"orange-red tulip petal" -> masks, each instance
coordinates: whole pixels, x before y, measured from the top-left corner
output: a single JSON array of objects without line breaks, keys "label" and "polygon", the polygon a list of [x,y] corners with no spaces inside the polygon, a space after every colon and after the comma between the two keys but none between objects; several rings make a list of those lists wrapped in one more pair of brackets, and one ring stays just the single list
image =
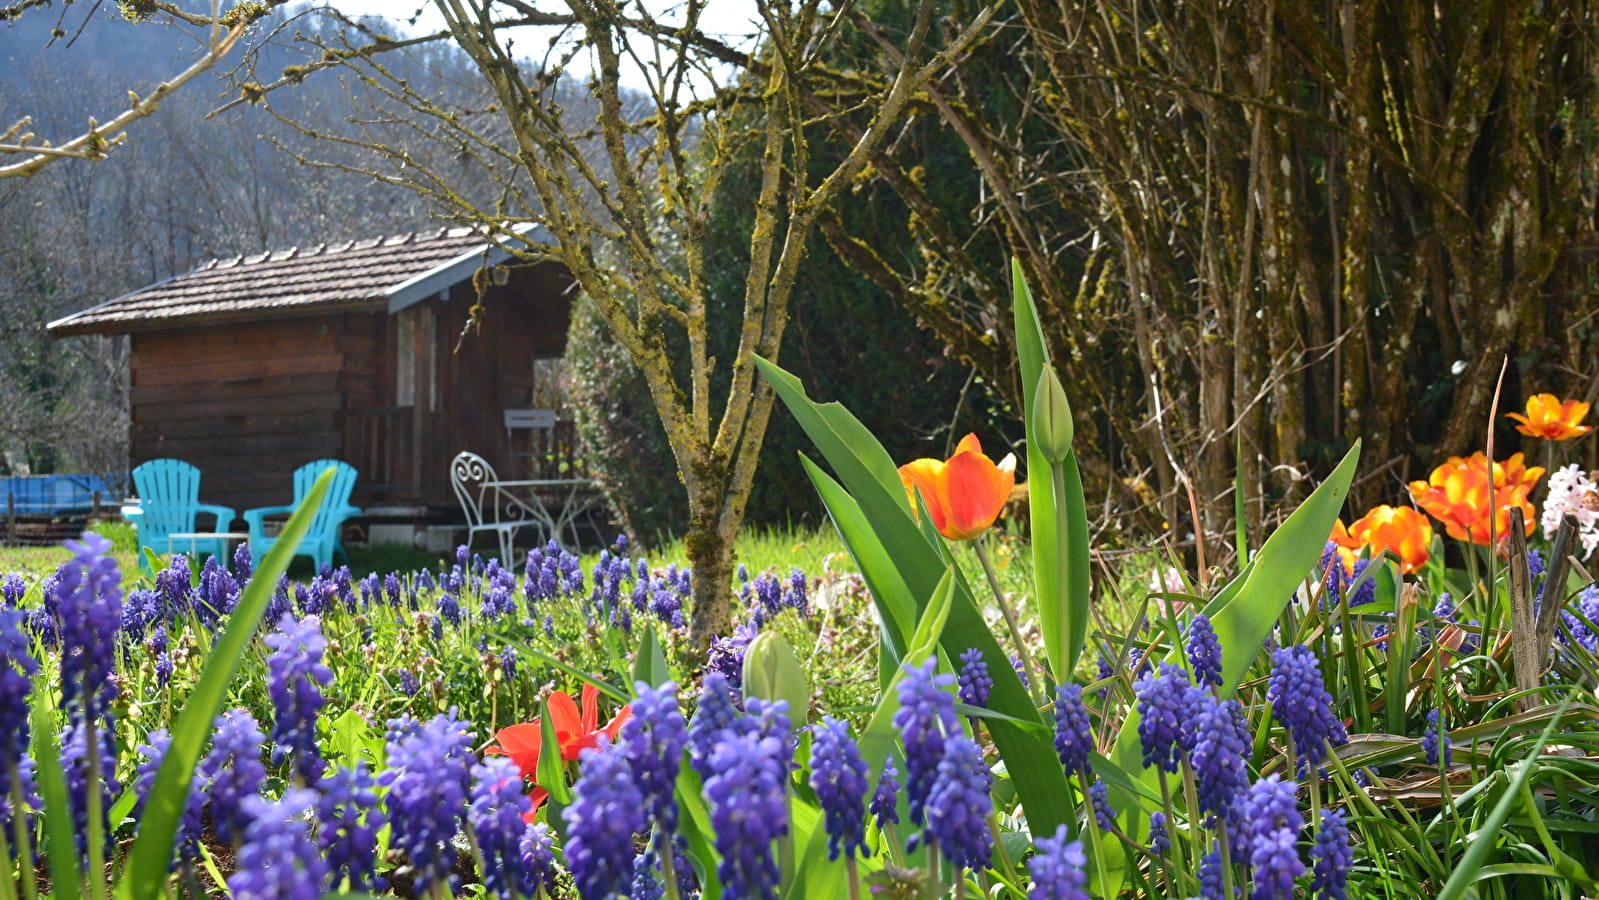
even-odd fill
[{"label": "orange-red tulip petal", "polygon": [[1491,487],[1486,457],[1481,451],[1468,458],[1452,457],[1433,471],[1427,481],[1412,482],[1409,487],[1412,497],[1419,506],[1442,523],[1450,537],[1480,544],[1489,544],[1490,495],[1494,514],[1494,533],[1502,538],[1509,530],[1509,508],[1514,505],[1522,508],[1529,535],[1536,525],[1536,515],[1527,497],[1544,472],[1543,467],[1525,467],[1522,453],[1515,454],[1502,463],[1493,463]]},{"label": "orange-red tulip petal", "polygon": [[1403,572],[1412,573],[1424,566],[1428,560],[1433,531],[1431,524],[1423,514],[1412,508],[1378,505],[1348,528],[1350,536],[1360,544],[1370,546],[1376,551],[1390,551],[1401,559]]},{"label": "orange-red tulip petal", "polygon": [[984,454],[976,435],[968,434],[960,441],[953,456],[945,461],[926,458],[915,460],[900,467],[899,472],[913,509],[919,492],[936,530],[950,540],[968,540],[978,537],[992,525],[1002,510],[1015,483],[1015,455],[1010,454],[997,464]]},{"label": "orange-red tulip petal", "polygon": [[1593,430],[1592,426],[1579,424],[1589,411],[1591,404],[1574,399],[1561,400],[1552,393],[1535,394],[1527,399],[1526,414],[1508,413],[1507,417],[1518,421],[1517,430],[1528,436],[1549,440],[1565,440],[1583,435]]}]

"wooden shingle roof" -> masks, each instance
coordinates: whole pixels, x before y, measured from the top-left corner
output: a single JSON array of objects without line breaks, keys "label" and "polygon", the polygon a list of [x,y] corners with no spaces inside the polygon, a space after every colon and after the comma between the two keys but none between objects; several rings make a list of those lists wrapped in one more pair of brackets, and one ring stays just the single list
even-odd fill
[{"label": "wooden shingle roof", "polygon": [[[438,270],[459,271],[467,278],[476,267],[473,257],[489,247],[488,241],[472,229],[460,228],[300,248],[209,261],[196,269],[51,322],[47,329],[55,336],[95,333],[118,334],[214,321],[272,318],[349,308],[381,308],[389,303],[390,291]],[[505,255],[490,249],[492,265]]]}]

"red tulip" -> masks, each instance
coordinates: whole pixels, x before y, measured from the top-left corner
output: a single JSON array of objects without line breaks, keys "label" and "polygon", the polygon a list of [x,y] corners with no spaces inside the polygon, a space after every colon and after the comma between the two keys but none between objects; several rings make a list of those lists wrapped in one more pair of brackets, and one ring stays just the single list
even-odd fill
[{"label": "red tulip", "polygon": [[[552,692],[548,702],[561,759],[567,762],[575,761],[584,749],[597,747],[600,735],[605,735],[611,742],[616,740],[622,727],[631,716],[630,705],[624,705],[604,727],[598,727],[598,690],[591,684],[585,684],[582,690],[582,710],[568,693],[561,691]],[[536,779],[539,758],[542,745],[542,719],[509,726],[498,731],[496,737],[499,745],[487,748],[486,754],[508,756],[517,765],[524,779]],[[548,790],[536,785],[531,792],[534,813],[548,796]]]}]

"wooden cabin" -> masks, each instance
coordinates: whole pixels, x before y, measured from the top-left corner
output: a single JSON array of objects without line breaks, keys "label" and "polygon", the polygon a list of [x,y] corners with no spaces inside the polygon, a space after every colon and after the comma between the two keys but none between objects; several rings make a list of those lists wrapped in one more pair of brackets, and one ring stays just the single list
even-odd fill
[{"label": "wooden cabin", "polygon": [[[528,421],[525,411],[550,405],[552,372],[565,347],[575,283],[560,265],[512,266],[511,256],[465,228],[226,258],[50,323],[52,335],[126,334],[130,339],[131,392],[130,467],[159,456],[185,459],[202,469],[202,500],[243,509],[290,502],[294,468],[325,456],[342,459],[358,468],[355,505],[445,519],[458,509],[449,481],[448,463],[462,449],[479,453],[496,466],[501,478],[545,477],[553,467],[569,473],[576,462],[569,414],[558,409],[553,428],[507,428]],[[479,297],[473,283],[486,285],[473,328],[467,326]]]}]

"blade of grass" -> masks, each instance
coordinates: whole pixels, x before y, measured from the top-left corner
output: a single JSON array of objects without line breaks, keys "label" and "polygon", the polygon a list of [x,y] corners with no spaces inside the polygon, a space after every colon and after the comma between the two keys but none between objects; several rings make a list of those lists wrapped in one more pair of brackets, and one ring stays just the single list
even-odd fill
[{"label": "blade of grass", "polygon": [[31,720],[37,780],[45,814],[44,821],[46,844],[55,897],[59,900],[78,900],[82,880],[73,833],[73,823],[57,737],[55,717],[49,705],[50,701],[45,691],[35,690],[32,700]]},{"label": "blade of grass", "polygon": [[280,536],[262,560],[231,615],[226,630],[215,643],[171,733],[171,741],[150,794],[118,891],[133,900],[154,900],[162,890],[173,853],[177,828],[186,801],[193,770],[241,661],[280,579],[323,501],[335,471],[331,467],[321,475],[280,532]]}]

